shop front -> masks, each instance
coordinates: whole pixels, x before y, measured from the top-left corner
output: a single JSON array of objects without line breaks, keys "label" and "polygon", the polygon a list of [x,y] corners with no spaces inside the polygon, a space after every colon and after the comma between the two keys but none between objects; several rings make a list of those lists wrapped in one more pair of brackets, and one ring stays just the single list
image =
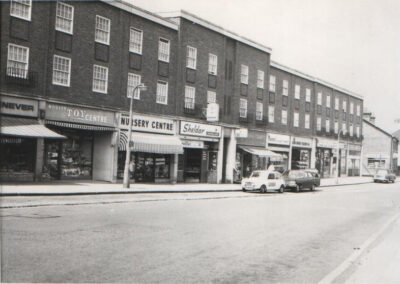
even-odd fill
[{"label": "shop front", "polygon": [[67,139],[60,141],[46,141],[45,146],[45,154],[44,173],[48,175],[48,179],[63,180],[99,180],[115,182],[114,164],[115,152],[114,147],[116,139],[116,118],[114,112],[83,107],[79,106],[50,103],[46,103],[46,125],[53,130],[67,137]]},{"label": "shop front", "polygon": [[29,99],[6,96],[0,96],[1,111],[0,122],[1,127],[0,132],[0,151],[1,155],[0,164],[0,181],[5,182],[16,182],[41,180],[42,176],[42,167],[41,163],[43,155],[41,148],[43,141],[59,141],[65,137],[54,132],[47,128],[38,121],[38,101]]},{"label": "shop front", "polygon": [[285,171],[288,170],[289,162],[290,140],[290,136],[288,135],[271,133],[267,133],[267,149],[281,155],[281,158],[272,158],[271,161],[272,164],[281,169],[281,171]]},{"label": "shop front", "polygon": [[292,137],[292,143],[291,164],[291,169],[295,170],[298,169],[309,169],[310,167],[311,159],[312,139],[310,138],[296,137]]},{"label": "shop front", "polygon": [[322,178],[327,178],[332,176],[333,152],[333,148],[334,150],[336,146],[336,141],[334,140],[322,138],[317,138],[316,160],[316,168],[319,172]]},{"label": "shop front", "polygon": [[359,144],[349,144],[348,147],[348,163],[347,161],[348,166],[348,170],[347,175],[350,176],[360,176],[361,155],[361,152],[362,146]]},{"label": "shop front", "polygon": [[220,145],[220,140],[222,136],[222,127],[217,125],[205,124],[186,121],[180,121],[180,138],[182,142],[184,151],[182,155],[179,155],[178,164],[178,182],[185,182],[218,183],[218,172],[219,168],[217,164],[222,163],[222,158],[218,158],[218,153]]},{"label": "shop front", "polygon": [[[176,126],[173,120],[143,115],[133,115],[132,120],[132,128],[130,154],[130,160],[131,162],[129,166],[130,178],[133,182],[140,183],[160,183],[167,182],[174,183],[177,179],[176,167],[178,154],[182,154],[183,150],[182,143],[176,133]],[[118,151],[118,179],[123,179],[126,154],[126,149],[128,142],[129,116],[123,113],[120,118],[120,131]]]}]

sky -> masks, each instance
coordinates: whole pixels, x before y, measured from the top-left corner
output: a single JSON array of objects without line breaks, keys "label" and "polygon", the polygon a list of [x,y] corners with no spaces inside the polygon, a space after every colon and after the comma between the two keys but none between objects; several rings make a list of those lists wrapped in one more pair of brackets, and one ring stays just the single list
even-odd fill
[{"label": "sky", "polygon": [[152,12],[161,12],[185,10],[236,33],[272,48],[272,60],[344,88],[364,97],[364,107],[376,115],[376,125],[391,133],[400,129],[400,0],[238,0],[127,0],[136,6]]}]

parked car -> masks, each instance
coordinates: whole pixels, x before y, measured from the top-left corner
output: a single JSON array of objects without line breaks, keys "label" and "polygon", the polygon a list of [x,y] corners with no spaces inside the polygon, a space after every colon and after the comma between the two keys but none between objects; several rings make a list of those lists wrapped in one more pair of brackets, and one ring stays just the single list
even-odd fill
[{"label": "parked car", "polygon": [[313,176],[315,187],[319,187],[320,185],[320,177],[319,173],[317,169],[308,169],[304,171],[311,173],[312,177]]},{"label": "parked car", "polygon": [[298,193],[301,189],[308,188],[313,191],[319,184],[319,183],[315,177],[309,172],[305,170],[289,170],[289,171],[284,172],[283,177],[285,181],[286,188],[297,191]]},{"label": "parked car", "polygon": [[374,182],[388,182],[386,183],[392,182],[394,183],[396,179],[396,175],[389,170],[385,169],[378,169],[373,178]]},{"label": "parked car", "polygon": [[263,193],[270,191],[278,191],[283,193],[285,186],[285,182],[280,173],[275,171],[253,171],[249,178],[244,178],[241,183],[243,191],[259,191]]}]

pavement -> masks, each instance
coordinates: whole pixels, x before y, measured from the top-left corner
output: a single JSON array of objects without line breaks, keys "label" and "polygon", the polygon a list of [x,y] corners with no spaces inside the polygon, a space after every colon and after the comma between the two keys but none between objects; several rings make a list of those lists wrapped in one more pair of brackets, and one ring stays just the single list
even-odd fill
[{"label": "pavement", "polygon": [[[0,196],[21,196],[44,195],[82,195],[105,194],[149,193],[175,193],[184,192],[188,193],[193,192],[220,192],[241,191],[241,184],[217,184],[195,183],[161,184],[144,184],[132,183],[129,189],[123,189],[121,183],[112,183],[93,181],[51,181],[53,182],[37,183],[7,184],[1,185],[1,189]],[[371,183],[372,177],[341,177],[336,185],[336,178],[321,179],[321,187],[336,186],[356,184]]]}]

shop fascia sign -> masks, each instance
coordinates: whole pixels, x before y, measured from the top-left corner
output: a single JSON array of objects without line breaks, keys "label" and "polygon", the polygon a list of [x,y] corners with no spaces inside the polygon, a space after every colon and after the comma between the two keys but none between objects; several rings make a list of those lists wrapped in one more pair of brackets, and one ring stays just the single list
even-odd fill
[{"label": "shop fascia sign", "polygon": [[246,128],[238,128],[240,129],[235,129],[235,137],[238,138],[247,138],[248,136],[248,129]]},{"label": "shop fascia sign", "polygon": [[181,139],[181,140],[183,147],[189,148],[193,148],[202,149],[204,148],[204,141],[193,140],[189,140]]},{"label": "shop fascia sign", "polygon": [[268,144],[285,145],[289,146],[290,144],[290,136],[286,135],[279,134],[267,133],[267,142]]},{"label": "shop fascia sign", "polygon": [[217,122],[219,119],[219,104],[215,103],[209,103],[207,106],[206,116],[207,120],[207,121],[212,122]]},{"label": "shop fascia sign", "polygon": [[182,121],[180,123],[180,135],[197,136],[201,137],[220,138],[221,136],[222,130],[221,126],[212,125],[196,123],[192,122]]},{"label": "shop fascia sign", "polygon": [[[325,139],[321,138],[317,138],[317,147],[326,148],[335,149],[337,148],[338,142],[334,140]],[[343,149],[345,148],[345,144],[344,143],[340,143],[340,148]]]},{"label": "shop fascia sign", "polygon": [[96,110],[82,107],[66,105],[50,103],[48,103],[46,107],[46,119],[50,120],[63,121],[67,122],[76,123],[96,125],[112,127],[115,127],[115,113],[110,111]]},{"label": "shop fascia sign", "polygon": [[304,147],[311,148],[312,146],[312,139],[299,137],[292,137],[292,146]]},{"label": "shop fascia sign", "polygon": [[[142,115],[132,115],[132,130],[136,131],[140,131],[156,133],[169,134],[175,134],[175,125],[173,120],[165,119],[154,117]],[[123,114],[122,113],[120,121],[120,129],[128,129],[129,121],[129,115]]]},{"label": "shop fascia sign", "polygon": [[1,96],[0,99],[1,114],[18,115],[22,116],[37,117],[38,115],[38,101],[36,101],[28,99],[12,97],[5,96]]}]

